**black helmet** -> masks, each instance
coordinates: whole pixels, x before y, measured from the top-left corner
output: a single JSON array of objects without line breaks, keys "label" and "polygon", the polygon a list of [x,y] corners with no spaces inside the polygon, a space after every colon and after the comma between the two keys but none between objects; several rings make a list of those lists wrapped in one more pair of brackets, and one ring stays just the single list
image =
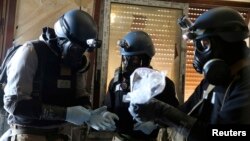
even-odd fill
[{"label": "black helmet", "polygon": [[193,31],[197,34],[196,39],[200,39],[205,37],[214,36],[218,36],[222,39],[228,42],[233,42],[240,41],[246,39],[249,35],[249,30],[241,14],[237,11],[231,8],[227,7],[219,7],[212,9],[205,12],[200,16],[198,17],[194,23],[188,30]]},{"label": "black helmet", "polygon": [[59,19],[55,24],[54,26],[55,32],[56,33],[58,37],[66,38],[70,40],[71,41],[73,41],[82,45],[86,45],[88,39],[96,39],[97,37],[97,28],[96,24],[93,19],[87,12],[80,10],[71,10],[67,12],[62,16]]},{"label": "black helmet", "polygon": [[150,37],[146,32],[142,31],[132,31],[125,35],[123,39],[124,40],[120,40],[119,45],[121,47],[120,50],[121,55],[127,56],[136,55],[141,55],[145,54],[146,55],[150,58],[152,58],[155,54],[155,49],[152,41]]}]

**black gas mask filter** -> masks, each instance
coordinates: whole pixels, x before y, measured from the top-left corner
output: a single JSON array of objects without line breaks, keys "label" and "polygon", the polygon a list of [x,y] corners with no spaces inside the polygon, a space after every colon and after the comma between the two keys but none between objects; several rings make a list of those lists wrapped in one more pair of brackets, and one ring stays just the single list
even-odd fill
[{"label": "black gas mask filter", "polygon": [[93,48],[98,48],[100,47],[99,43],[101,42],[93,39],[87,40],[87,43],[86,43],[88,47],[85,47],[81,46],[77,43],[71,42],[70,40],[66,39],[59,38],[59,39],[58,43],[62,50],[63,62],[66,65],[70,67],[74,70],[79,72],[82,73],[87,71],[90,65],[90,63],[88,59],[84,54],[85,51],[91,52],[95,49]]},{"label": "black gas mask filter", "polygon": [[[88,68],[85,66],[89,66],[90,65],[86,63],[88,62],[83,60],[88,60],[86,56],[82,53],[84,53],[86,49],[83,48],[77,44],[72,42],[67,39],[59,39],[59,46],[61,47],[62,53],[62,61],[65,65],[70,67],[71,68],[76,71],[82,70],[82,68]],[[84,71],[86,71],[85,69]]]},{"label": "black gas mask filter", "polygon": [[226,85],[231,79],[231,74],[229,66],[223,60],[219,59],[212,59],[207,62],[206,63],[203,68],[203,74],[205,78],[210,84],[217,85]]}]

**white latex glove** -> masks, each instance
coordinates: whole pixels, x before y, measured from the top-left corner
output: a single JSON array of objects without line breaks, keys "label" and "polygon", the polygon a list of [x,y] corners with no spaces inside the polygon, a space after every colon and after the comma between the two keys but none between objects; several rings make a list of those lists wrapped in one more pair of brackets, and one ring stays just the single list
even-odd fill
[{"label": "white latex glove", "polygon": [[134,130],[139,130],[143,132],[143,133],[148,135],[152,133],[154,129],[155,130],[157,127],[157,125],[151,121],[147,121],[149,122],[140,122],[142,123],[137,122],[134,126]]},{"label": "white latex glove", "polygon": [[110,120],[109,119],[104,117],[103,115],[106,111],[107,113],[107,108],[108,107],[104,106],[102,107],[101,107],[90,112],[91,114],[89,121],[87,123],[89,126],[96,130],[109,130],[113,128],[113,126]]},{"label": "white latex glove", "polygon": [[108,119],[111,125],[111,128],[106,130],[110,131],[114,131],[116,129],[115,120],[119,120],[119,117],[114,113],[112,113],[108,111],[106,112],[104,112],[103,115],[104,118]]},{"label": "white latex glove", "polygon": [[85,108],[81,106],[75,106],[71,107],[68,107],[67,110],[66,117],[66,121],[67,121],[74,124],[79,125],[85,124],[83,123],[87,121],[90,119],[90,115],[91,115],[89,111],[90,110],[88,110]]}]

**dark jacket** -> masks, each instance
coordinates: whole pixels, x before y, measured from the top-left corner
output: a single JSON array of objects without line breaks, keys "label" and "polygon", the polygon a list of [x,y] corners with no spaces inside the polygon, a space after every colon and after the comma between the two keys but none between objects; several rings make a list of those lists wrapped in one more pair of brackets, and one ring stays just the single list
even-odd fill
[{"label": "dark jacket", "polygon": [[[129,92],[130,92],[129,84],[129,80],[124,79],[122,83],[118,81],[114,82],[114,77],[110,82],[104,104],[108,106],[108,110],[115,113],[119,116],[119,121],[116,122],[117,130],[118,133],[122,134],[126,134],[132,136],[133,138],[144,139],[156,138],[157,134],[158,134],[159,128],[155,130],[149,135],[142,134],[144,133],[140,131],[134,131],[133,129],[136,122],[132,117],[128,111],[129,103],[124,103],[123,100],[124,95],[125,95]],[[167,77],[164,79],[166,80],[166,84],[165,88],[162,93],[156,96],[155,98],[176,107],[177,105],[178,107],[179,103],[176,97],[174,82]]]},{"label": "dark jacket", "polygon": [[[234,80],[231,81],[228,85],[222,86],[216,86],[210,93],[207,100],[206,100],[199,106],[196,109],[191,115],[192,116],[197,118],[198,120],[192,129],[188,138],[189,141],[197,141],[207,139],[209,139],[212,128],[224,127],[224,130],[228,130],[242,124],[246,125],[250,124],[250,81],[250,65],[240,70],[237,74]],[[186,101],[184,105],[181,106],[181,110],[187,113],[193,108],[202,97],[203,91],[207,89],[208,83],[204,80],[202,80],[195,90],[191,97]],[[244,129],[243,127],[239,129]]]}]

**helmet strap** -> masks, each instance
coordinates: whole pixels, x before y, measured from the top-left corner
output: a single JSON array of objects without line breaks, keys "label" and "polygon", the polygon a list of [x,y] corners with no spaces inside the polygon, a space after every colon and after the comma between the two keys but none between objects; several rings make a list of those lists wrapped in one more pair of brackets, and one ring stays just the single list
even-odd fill
[{"label": "helmet strap", "polygon": [[121,56],[120,69],[119,67],[118,78],[118,82],[122,82],[122,56]]}]

